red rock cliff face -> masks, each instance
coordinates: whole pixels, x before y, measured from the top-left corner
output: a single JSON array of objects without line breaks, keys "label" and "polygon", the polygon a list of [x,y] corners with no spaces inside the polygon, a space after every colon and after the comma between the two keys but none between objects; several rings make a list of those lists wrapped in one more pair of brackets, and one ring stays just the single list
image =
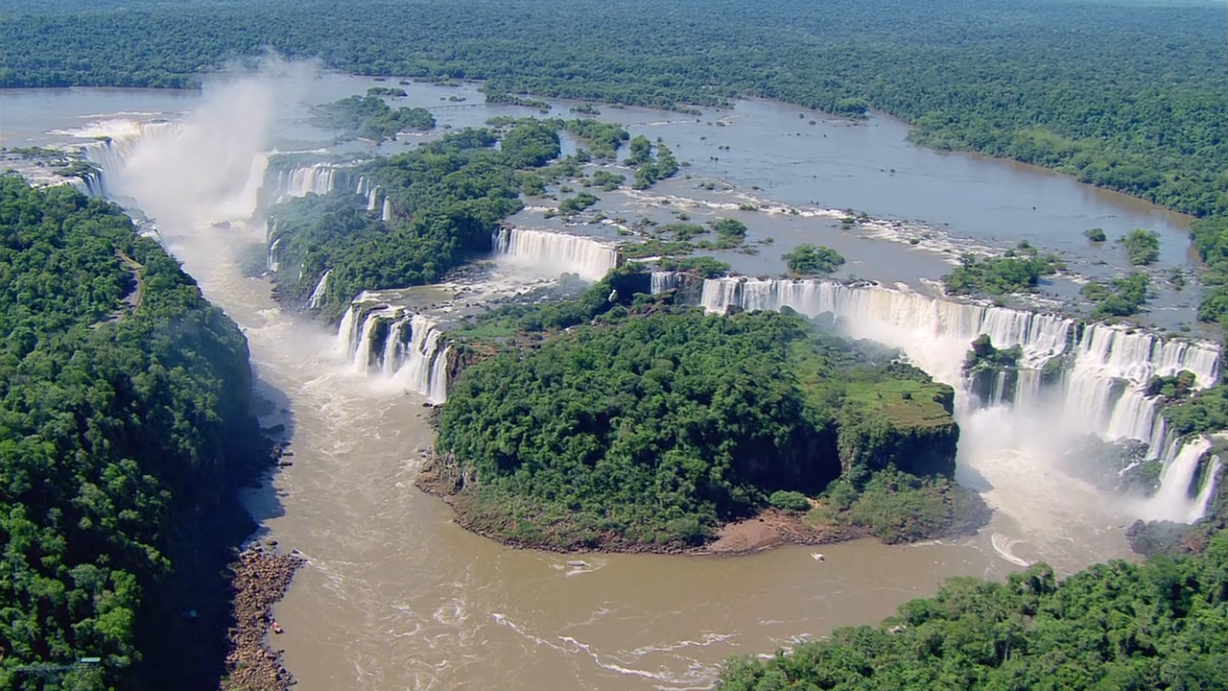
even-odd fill
[{"label": "red rock cliff face", "polygon": [[453,344],[447,353],[446,374],[449,388],[455,383],[467,368],[497,354],[494,347],[484,344]]}]

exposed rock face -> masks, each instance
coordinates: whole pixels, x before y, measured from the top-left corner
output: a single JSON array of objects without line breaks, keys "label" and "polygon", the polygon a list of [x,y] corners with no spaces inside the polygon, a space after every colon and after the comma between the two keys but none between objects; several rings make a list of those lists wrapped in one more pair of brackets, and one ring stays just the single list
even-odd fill
[{"label": "exposed rock face", "polygon": [[465,369],[497,354],[495,348],[484,344],[480,345],[470,344],[455,344],[447,352],[447,380],[451,385],[458,380]]},{"label": "exposed rock face", "polygon": [[859,478],[864,471],[877,471],[893,465],[900,470],[918,476],[940,475],[950,477],[954,476],[956,451],[960,432],[956,423],[903,426],[881,419],[861,424],[840,426],[838,433],[839,451],[843,474]]},{"label": "exposed rock face", "polygon": [[446,498],[453,496],[462,490],[467,484],[472,485],[476,483],[476,479],[472,474],[472,468],[466,472],[462,470],[454,454],[449,453],[441,457],[432,451],[427,453],[427,457],[417,479],[416,484],[421,490],[429,494]]},{"label": "exposed rock face", "polygon": [[306,562],[298,555],[283,555],[257,545],[243,552],[233,566],[234,612],[235,624],[229,631],[230,651],[227,657],[227,676],[220,687],[225,691],[284,691],[294,685],[294,679],[281,662],[280,655],[267,645],[265,636],[274,632],[271,606],[284,595],[296,570]]}]

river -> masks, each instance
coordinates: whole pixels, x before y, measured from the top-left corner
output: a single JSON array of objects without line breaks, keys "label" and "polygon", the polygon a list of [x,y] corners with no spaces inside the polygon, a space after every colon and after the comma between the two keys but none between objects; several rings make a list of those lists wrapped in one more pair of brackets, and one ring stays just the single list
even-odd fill
[{"label": "river", "polygon": [[[1086,521],[1087,505],[1104,501],[1072,480],[1068,493],[1048,494],[1009,456],[978,466],[976,474],[992,506],[1025,506],[1036,515],[1000,511],[991,527],[966,540],[891,547],[868,541],[814,548],[785,547],[752,556],[558,555],[504,548],[456,527],[445,504],[413,489],[421,452],[433,443],[419,398],[353,373],[330,330],[277,309],[264,280],[241,277],[239,250],[264,239],[261,223],[171,210],[167,211],[158,215],[167,244],[212,300],[224,308],[247,333],[262,395],[275,404],[264,425],[287,424],[292,464],[246,499],[266,535],[310,559],[275,612],[286,632],[273,641],[304,691],[489,688],[510,689],[690,689],[710,686],[719,663],[730,655],[768,653],[801,637],[823,635],[835,626],[876,622],[909,598],[932,594],[944,578],[963,574],[1001,579],[1024,559],[1045,558],[1065,573],[1126,552],[1118,526]],[[1027,239],[1039,247],[1064,251],[1087,265],[1121,265],[1113,250],[1088,248],[1079,232],[1100,225],[1113,235],[1137,226],[1161,232],[1164,264],[1189,267],[1183,218],[1037,169],[960,154],[941,154],[907,144],[905,126],[881,116],[859,126],[799,112],[795,106],[757,101],[700,116],[604,107],[602,116],[669,143],[694,176],[728,180],[741,193],[790,205],[848,206],[883,218],[920,219],[960,241],[995,246]],[[101,89],[0,91],[0,144],[9,147],[59,143],[103,120],[185,117],[226,87],[207,86],[205,93]],[[413,84],[406,105],[436,106],[440,125],[478,125],[493,115],[534,113],[524,108],[485,105],[473,84],[451,87]],[[933,278],[949,259],[906,244],[848,238],[853,264]],[[319,103],[366,90],[372,79],[327,75],[311,82],[300,98]],[[267,139],[285,149],[311,145],[321,135],[302,123],[301,113],[275,117]],[[828,220],[813,226],[776,219],[772,234],[819,242],[844,231]],[[682,178],[652,193],[711,200]],[[231,145],[225,130],[214,131],[219,148]],[[235,221],[229,229],[210,225],[214,220]],[[188,171],[193,162],[185,159],[171,168]]]}]

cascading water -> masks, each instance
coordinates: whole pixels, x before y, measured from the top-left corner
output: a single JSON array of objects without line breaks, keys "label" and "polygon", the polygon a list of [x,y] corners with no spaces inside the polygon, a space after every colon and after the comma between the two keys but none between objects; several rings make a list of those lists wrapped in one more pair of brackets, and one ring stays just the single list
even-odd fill
[{"label": "cascading water", "polygon": [[282,238],[278,237],[273,241],[269,247],[266,264],[268,270],[272,272],[276,272],[280,269],[280,264],[277,253]]},{"label": "cascading water", "polygon": [[322,304],[326,294],[328,282],[331,273],[331,269],[326,271],[321,277],[319,281],[309,297],[307,305],[308,309],[319,309]]},{"label": "cascading water", "polygon": [[[1212,385],[1217,380],[1220,354],[1216,346],[1204,343],[1161,339],[1155,335],[1102,324],[1088,325],[1080,331],[1071,319],[1022,311],[960,303],[874,285],[849,286],[832,282],[724,278],[704,281],[702,303],[709,312],[723,312],[732,304],[747,310],[778,310],[786,306],[810,317],[829,312],[841,320],[849,335],[881,342],[899,349],[934,378],[957,388],[961,423],[974,412],[961,370],[972,339],[987,333],[997,348],[1020,347],[1019,380],[1009,401],[1014,419],[1004,421],[1012,427],[1024,419],[1049,421],[1049,435],[1093,433],[1106,440],[1134,439],[1148,444],[1151,456],[1167,463],[1161,489],[1141,513],[1153,517],[1187,521],[1201,516],[1201,506],[1188,496],[1192,473],[1188,464],[1196,464],[1206,450],[1198,438],[1183,444],[1169,440],[1156,400],[1146,397],[1146,387],[1152,376],[1170,376],[1186,369],[1194,374],[1199,388]],[[1045,365],[1061,365],[1061,375],[1050,386],[1043,385]]]},{"label": "cascading water", "polygon": [[344,315],[338,327],[337,340],[339,351],[348,357],[353,371],[366,376],[377,375],[424,396],[429,403],[442,404],[447,396],[447,360],[449,347],[436,323],[425,315],[408,312],[405,308],[370,302],[371,294],[365,292],[357,298]]},{"label": "cascading water", "polygon": [[181,126],[177,123],[162,121],[141,122],[126,120],[117,120],[99,124],[96,132],[82,132],[77,134],[91,134],[98,137],[97,141],[86,144],[83,148],[89,160],[105,171],[115,172],[123,169],[124,163],[138,147],[145,143],[177,134],[181,131]]},{"label": "cascading water", "polygon": [[1154,520],[1165,520],[1192,522],[1202,516],[1213,487],[1213,472],[1196,497],[1190,498],[1189,492],[1202,461],[1212,445],[1207,437],[1199,436],[1181,444],[1174,440],[1165,454],[1165,466],[1161,476],[1159,489],[1153,497],[1141,507],[1142,517]]},{"label": "cascading water", "polygon": [[337,173],[337,167],[328,164],[318,163],[279,171],[277,175],[275,194],[271,197],[278,203],[294,197],[302,197],[312,193],[319,195],[325,195],[333,190]]},{"label": "cascading water", "polygon": [[1215,491],[1216,483],[1222,468],[1222,458],[1218,455],[1212,455],[1200,491],[1194,501],[1194,505],[1190,513],[1193,520],[1206,514]]},{"label": "cascading water", "polygon": [[392,213],[391,212],[391,202],[389,197],[385,196],[383,200],[381,215],[381,220],[385,222],[391,220]]},{"label": "cascading water", "polygon": [[618,258],[616,247],[591,238],[553,232],[518,228],[504,228],[492,238],[496,253],[514,263],[527,266],[556,275],[573,272],[588,281],[598,281],[610,270],[617,266]]},{"label": "cascading water", "polygon": [[677,272],[667,271],[652,271],[650,281],[650,290],[653,295],[659,294],[671,290],[676,289],[681,285],[680,276]]}]

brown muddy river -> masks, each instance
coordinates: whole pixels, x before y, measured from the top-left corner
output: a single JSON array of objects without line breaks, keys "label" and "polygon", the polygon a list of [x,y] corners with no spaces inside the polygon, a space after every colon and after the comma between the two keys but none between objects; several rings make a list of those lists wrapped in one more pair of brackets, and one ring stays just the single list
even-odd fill
[{"label": "brown muddy river", "polygon": [[[263,281],[240,276],[238,248],[264,239],[263,227],[211,228],[209,214],[188,213],[183,195],[217,182],[189,156],[150,179],[167,243],[212,299],[245,328],[264,393],[280,411],[263,422],[288,425],[293,466],[279,471],[270,488],[247,497],[267,535],[310,559],[275,614],[287,632],[274,640],[303,691],[466,689],[699,689],[712,685],[719,663],[731,655],[761,654],[842,625],[874,623],[912,597],[933,594],[943,579],[957,574],[1002,578],[1022,561],[1044,557],[1066,572],[1123,552],[1121,533],[1088,526],[1081,511],[1100,500],[1076,483],[1057,494],[1036,483],[1035,467],[1006,454],[981,454],[974,470],[989,503],[1000,509],[992,526],[970,540],[895,547],[866,542],[811,548],[786,547],[751,556],[559,555],[507,549],[459,529],[443,503],[413,488],[422,450],[433,444],[420,400],[380,381],[354,375],[329,330],[278,310]],[[696,173],[722,175],[794,205],[815,201],[902,216],[927,216],[982,239],[1044,236],[1060,224],[1062,244],[1083,245],[1069,236],[1090,225],[1155,227],[1165,233],[1165,260],[1178,265],[1186,258],[1179,218],[1024,167],[920,150],[902,142],[904,126],[881,119],[862,129],[828,124],[799,126],[794,107],[759,102],[742,106],[728,127],[689,130],[654,123],[678,116],[633,109],[607,111],[610,119],[625,119],[670,138],[681,158],[697,156]],[[11,146],[53,141],[55,132],[107,117],[179,116],[199,103],[198,95],[143,91],[50,90],[3,93],[4,143]],[[791,158],[788,169],[816,168],[809,186],[752,153],[775,145],[792,151],[806,138],[826,141],[821,150]],[[312,87],[318,101],[361,92],[371,81],[333,76]],[[440,121],[474,125],[507,109],[483,106],[440,112]],[[480,99],[474,91],[415,85],[412,90],[431,103],[456,92]],[[776,121],[787,125],[795,140],[773,139],[763,133]],[[701,162],[720,141],[733,141],[733,151],[710,163]],[[987,437],[1001,421],[986,416],[975,423]]]},{"label": "brown muddy river", "polygon": [[[870,541],[814,548],[787,547],[748,557],[684,557],[649,555],[560,555],[508,549],[460,529],[443,503],[412,487],[419,463],[418,451],[432,443],[419,403],[396,391],[373,391],[369,380],[354,377],[340,355],[329,357],[333,336],[284,316],[263,296],[264,283],[240,277],[232,262],[188,262],[187,267],[246,329],[262,380],[288,397],[294,466],[278,472],[273,492],[254,492],[250,503],[281,545],[300,549],[310,561],[275,614],[287,632],[274,640],[303,689],[565,689],[704,688],[713,681],[716,665],[729,655],[769,652],[799,636],[821,634],[836,626],[877,621],[909,598],[931,593],[943,577],[958,574],[998,577],[1008,568],[979,537],[963,543],[886,547]],[[209,255],[186,245],[175,245],[180,256]]]}]

